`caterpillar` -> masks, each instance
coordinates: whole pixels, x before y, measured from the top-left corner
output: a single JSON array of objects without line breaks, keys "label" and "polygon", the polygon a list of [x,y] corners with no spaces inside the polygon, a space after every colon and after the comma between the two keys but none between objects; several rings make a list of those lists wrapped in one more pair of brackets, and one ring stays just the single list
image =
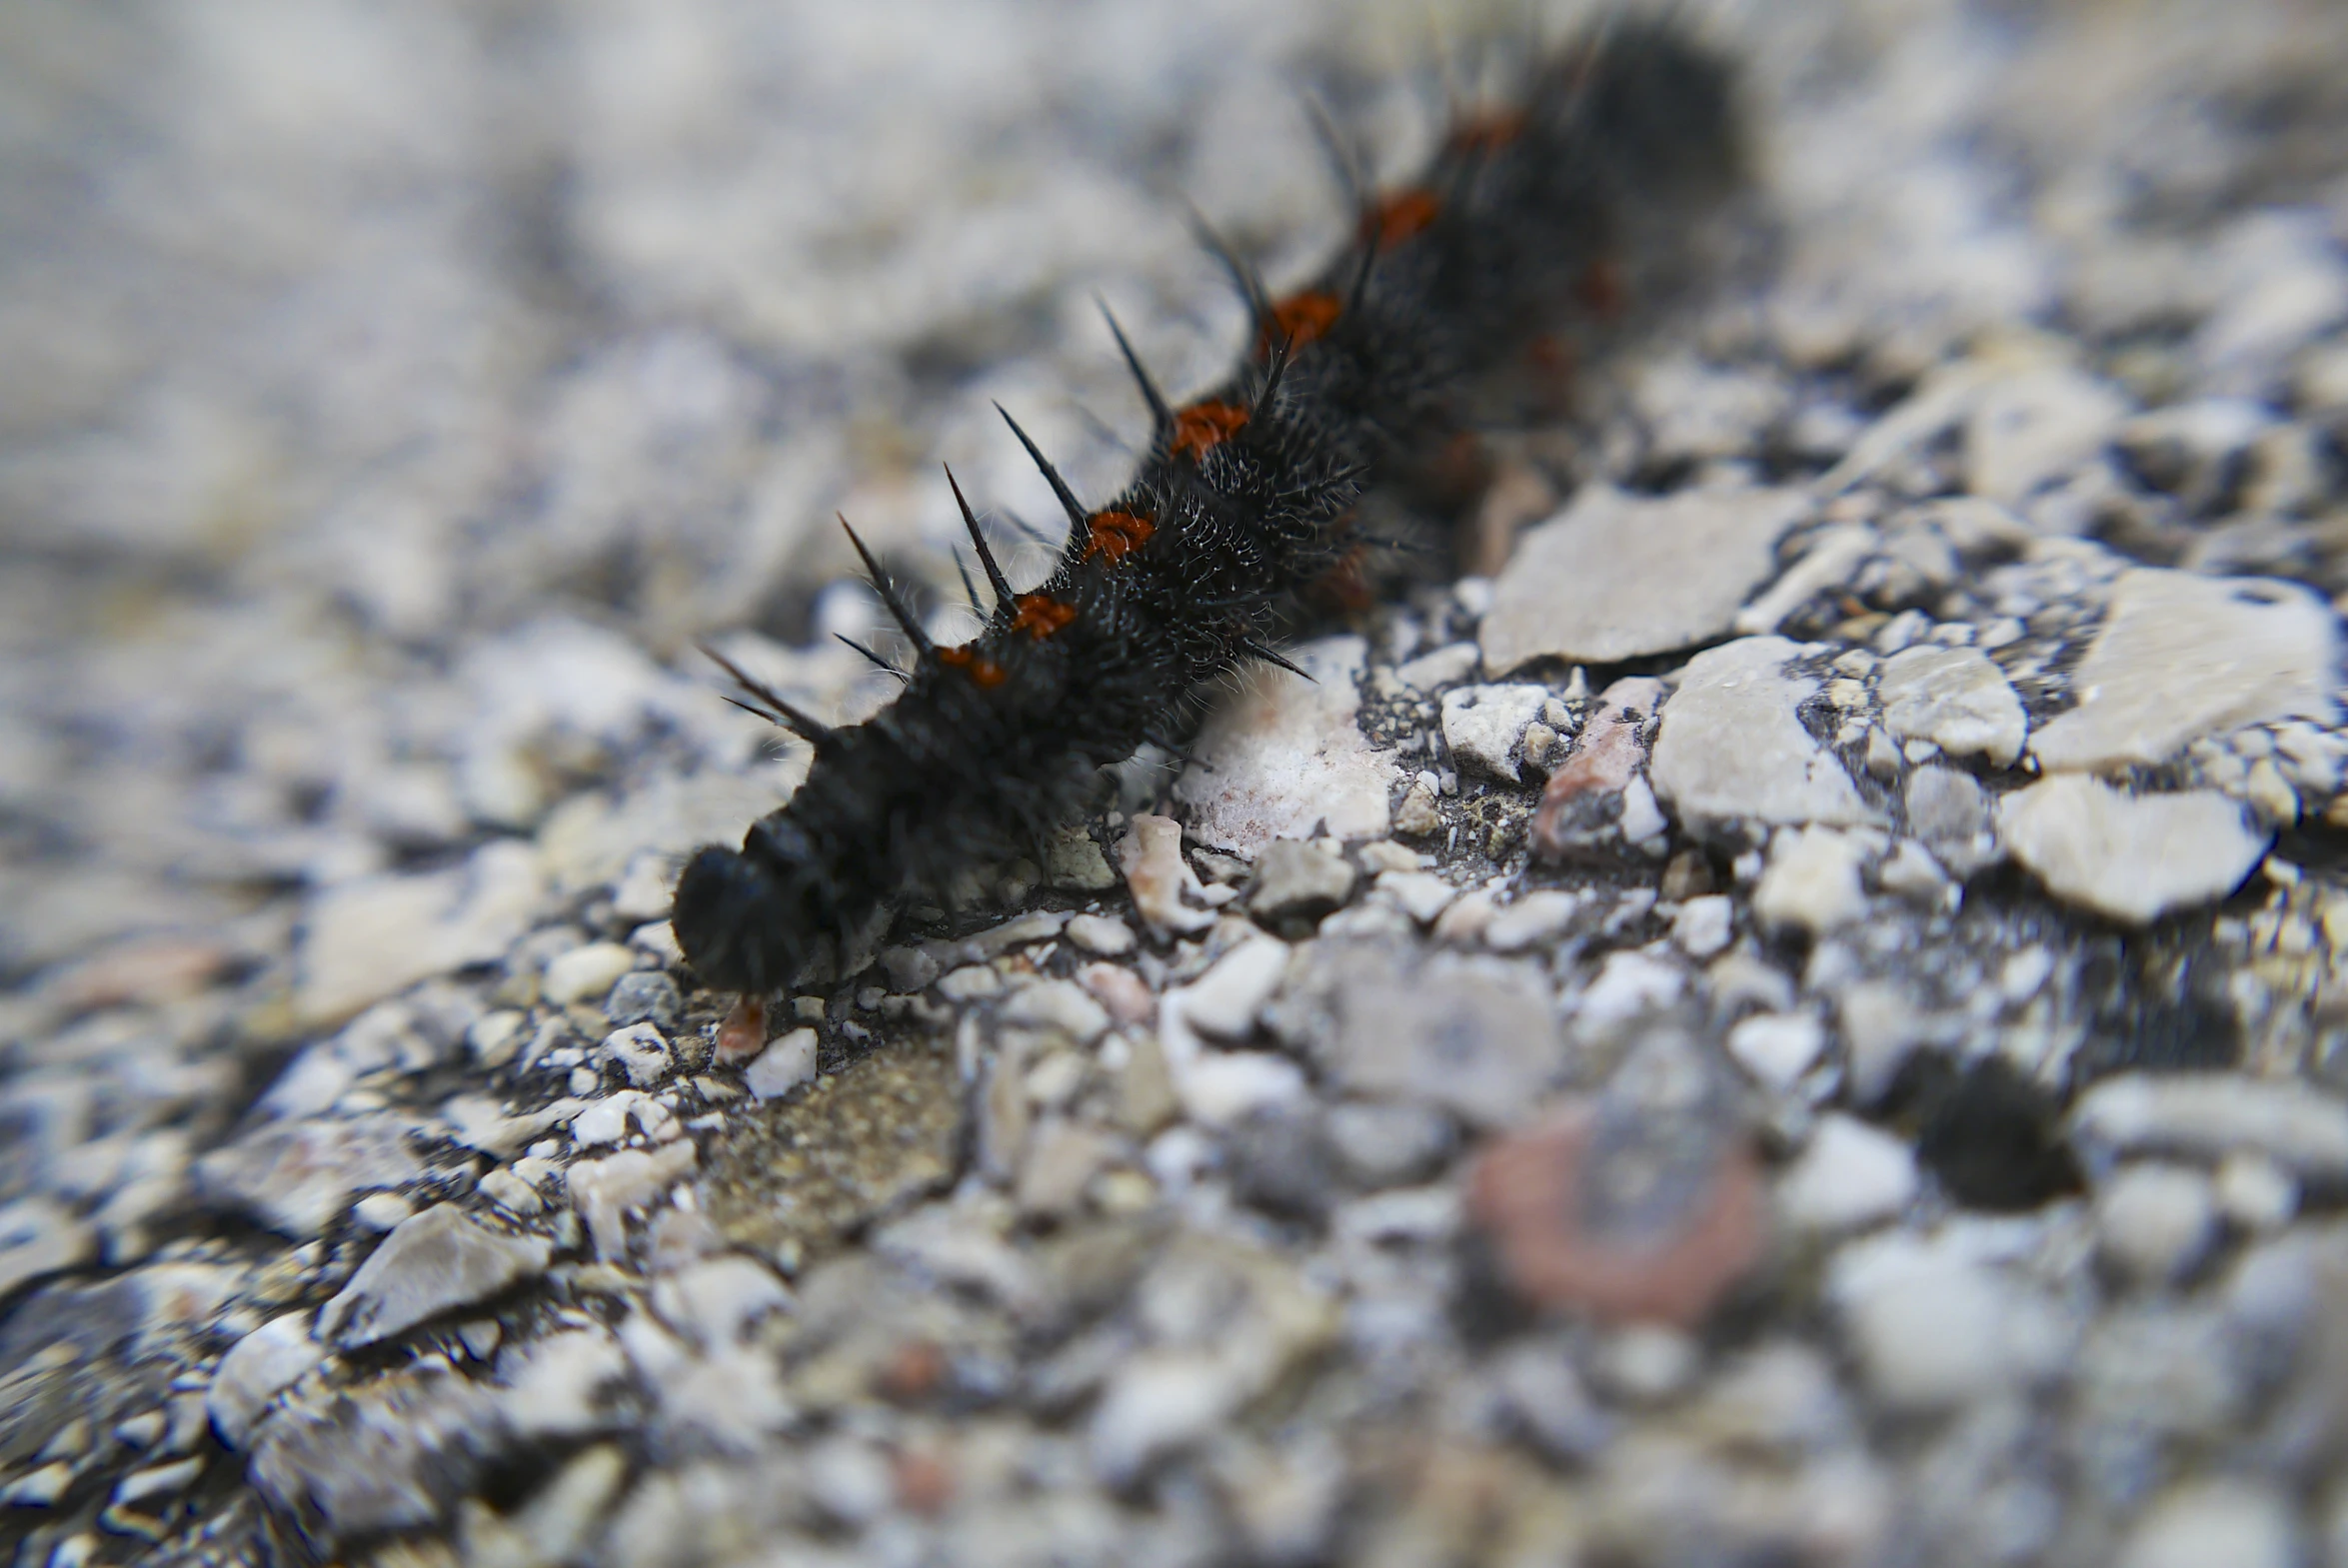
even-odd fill
[{"label": "caterpillar", "polygon": [[1518,352],[1562,311],[1604,309],[1629,232],[1645,217],[1732,188],[1741,162],[1727,66],[1669,22],[1619,19],[1591,31],[1536,69],[1511,105],[1455,114],[1427,169],[1412,183],[1378,192],[1352,176],[1355,228],[1341,252],[1305,286],[1274,300],[1244,263],[1199,226],[1238,288],[1254,325],[1250,352],[1223,383],[1179,406],[1163,393],[1113,317],[1108,325],[1152,418],[1149,454],[1115,499],[1087,506],[1008,411],[1002,416],[1065,510],[1070,532],[1045,583],[1015,593],[952,474],[947,475],[993,598],[981,635],[959,647],[935,645],[852,527],[848,534],[914,657],[897,700],[864,724],[831,728],[731,666],[738,702],[813,744],[811,771],[789,802],[751,825],[740,848],[706,845],[687,859],[675,888],[673,929],[691,967],[711,986],[757,996],[792,982],[823,952],[846,953],[916,894],[936,899],[969,866],[1027,851],[1082,812],[1101,770],[1131,758],[1197,689],[1248,659],[1292,667],[1274,646],[1306,590],[1363,547],[1354,514],[1366,488],[1445,413],[1469,381]]}]

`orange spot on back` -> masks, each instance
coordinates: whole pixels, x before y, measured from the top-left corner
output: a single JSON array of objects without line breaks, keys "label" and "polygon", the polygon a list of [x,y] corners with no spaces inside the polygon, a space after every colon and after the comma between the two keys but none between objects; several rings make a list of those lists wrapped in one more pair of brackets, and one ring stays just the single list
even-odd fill
[{"label": "orange spot on back", "polygon": [[938,650],[938,658],[947,666],[965,670],[975,684],[983,690],[991,690],[1000,686],[1008,679],[1008,673],[1002,665],[977,652],[975,648],[966,646]]},{"label": "orange spot on back", "polygon": [[1012,623],[1013,630],[1027,633],[1031,638],[1040,641],[1053,635],[1071,623],[1078,614],[1077,608],[1039,593],[1022,596],[1017,600],[1017,613]]},{"label": "orange spot on back", "polygon": [[1198,460],[1208,451],[1228,440],[1247,424],[1250,411],[1235,405],[1207,400],[1176,411],[1170,446],[1172,454]]},{"label": "orange spot on back", "polygon": [[1454,127],[1447,139],[1447,148],[1456,153],[1489,153],[1518,139],[1525,127],[1525,117],[1520,111],[1504,110],[1469,117]]},{"label": "orange spot on back", "polygon": [[1257,353],[1263,355],[1279,340],[1285,339],[1291,350],[1299,350],[1326,335],[1342,313],[1342,303],[1335,295],[1321,291],[1304,291],[1272,305],[1269,320],[1259,334]]},{"label": "orange spot on back", "polygon": [[1114,566],[1143,546],[1156,533],[1156,525],[1150,520],[1135,514],[1119,511],[1103,511],[1089,518],[1089,541],[1083,557],[1088,560],[1101,556],[1106,565]]},{"label": "orange spot on back", "polygon": [[1415,236],[1431,225],[1439,214],[1440,204],[1434,194],[1422,188],[1412,188],[1397,192],[1383,199],[1363,217],[1360,228],[1360,241],[1382,251]]},{"label": "orange spot on back", "polygon": [[1589,264],[1576,283],[1575,291],[1583,306],[1602,319],[1614,317],[1622,311],[1627,301],[1627,289],[1620,265],[1611,258],[1602,257]]}]

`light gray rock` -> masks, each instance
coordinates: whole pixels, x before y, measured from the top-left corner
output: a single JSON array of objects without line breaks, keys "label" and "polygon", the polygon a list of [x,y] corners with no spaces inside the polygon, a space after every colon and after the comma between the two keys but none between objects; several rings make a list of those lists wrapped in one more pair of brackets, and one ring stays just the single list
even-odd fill
[{"label": "light gray rock", "polygon": [[1533,685],[1514,684],[1459,687],[1443,694],[1439,718],[1445,743],[1460,768],[1512,783],[1520,783],[1519,750],[1527,727],[1539,718],[1543,705],[1551,698],[1547,689]]},{"label": "light gray rock", "polygon": [[501,838],[482,845],[462,867],[426,873],[361,877],[321,892],[309,906],[297,959],[296,1012],[301,1022],[311,1027],[337,1022],[423,978],[469,964],[497,960],[530,926],[543,905],[544,883],[537,853],[527,844]]},{"label": "light gray rock", "polygon": [[1816,937],[1864,916],[1868,903],[1859,877],[1870,856],[1870,846],[1858,835],[1827,827],[1783,828],[1773,837],[1767,862],[1753,895],[1753,912],[1765,927],[1800,930]]},{"label": "light gray rock", "polygon": [[2109,385],[2067,366],[2046,365],[1990,380],[1975,392],[1965,428],[1966,489],[1975,496],[2010,505],[2083,466],[2100,452],[2127,411],[2127,405]]},{"label": "light gray rock", "polygon": [[321,1309],[317,1330],[320,1340],[346,1350],[380,1342],[443,1312],[480,1301],[546,1269],[552,1249],[543,1238],[497,1235],[471,1220],[452,1204],[438,1204],[401,1221],[353,1276],[345,1289]]},{"label": "light gray rock", "polygon": [[2099,1187],[2095,1195],[2095,1219],[2101,1252],[2133,1278],[2157,1284],[2170,1282],[2194,1266],[2214,1236],[2217,1206],[2213,1181],[2205,1171],[2182,1165],[2146,1161],[2126,1165]]},{"label": "light gray rock", "polygon": [[0,1299],[25,1282],[90,1260],[97,1252],[97,1236],[93,1227],[47,1196],[35,1194],[0,1206]]},{"label": "light gray rock", "polygon": [[675,980],[660,970],[634,970],[620,976],[611,988],[604,1004],[606,1018],[615,1028],[647,1023],[663,1033],[675,1031],[682,1016],[683,1006],[682,996]]},{"label": "light gray rock", "polygon": [[2138,1521],[2119,1557],[2119,1568],[2202,1568],[2223,1563],[2229,1568],[2298,1568],[2305,1560],[2301,1531],[2289,1500],[2267,1482],[2250,1479],[2216,1478],[2185,1482],[2159,1497]]},{"label": "light gray rock", "polygon": [[2262,722],[2297,716],[2335,723],[2339,652],[2336,619],[2321,600],[2297,585],[2257,579],[2219,579],[2172,571],[2140,570],[2123,574],[2113,591],[2107,619],[2072,679],[2079,705],[2042,726],[2031,740],[2030,751],[2047,770],[2093,771],[2166,762],[2194,740]]},{"label": "light gray rock", "polygon": [[1927,766],[1915,769],[1904,784],[1903,802],[1908,828],[1920,838],[1939,862],[1961,878],[1989,863],[1997,853],[1993,811],[1987,794],[1972,775],[1944,766]]},{"label": "light gray rock", "polygon": [[240,1339],[222,1358],[206,1395],[206,1412],[223,1442],[233,1449],[243,1449],[264,1411],[279,1395],[320,1363],[328,1352],[311,1334],[311,1312],[303,1311],[277,1316]]},{"label": "light gray rock", "polygon": [[1442,956],[1414,965],[1383,945],[1364,944],[1316,954],[1314,966],[1301,983],[1311,992],[1310,1019],[1300,1024],[1324,1070],[1336,1085],[1356,1094],[1436,1105],[1479,1127],[1510,1125],[1526,1115],[1563,1066],[1563,1047],[1546,992],[1526,970],[1501,959]]},{"label": "light gray rock", "polygon": [[1740,605],[1775,571],[1775,544],[1808,510],[1810,503],[1800,492],[1767,489],[1687,491],[1663,498],[1640,498],[1597,484],[1584,489],[1562,515],[1527,532],[1493,587],[1493,603],[1479,631],[1483,666],[1501,675],[1543,656],[1600,666],[1692,647],[1727,632]]},{"label": "light gray rock", "polygon": [[1113,916],[1082,914],[1073,917],[1066,928],[1069,941],[1085,951],[1107,957],[1122,956],[1134,950],[1137,940],[1134,930],[1123,920]]},{"label": "light gray rock", "polygon": [[635,967],[637,954],[629,945],[613,942],[587,943],[557,955],[548,962],[542,976],[541,995],[556,1006],[602,1001],[620,977]]},{"label": "light gray rock", "polygon": [[1818,691],[1816,680],[1785,675],[1784,665],[1810,650],[1782,638],[1745,638],[1705,652],[1689,662],[1677,690],[1664,705],[1649,774],[1656,793],[1684,819],[1698,823],[1746,820],[1774,823],[1862,824],[1875,821],[1878,814],[1860,796],[1840,764],[1811,737],[1795,713],[1798,705]]},{"label": "light gray rock", "polygon": [[290,1515],[315,1520],[329,1538],[432,1525],[466,1488],[501,1435],[496,1400],[490,1391],[438,1362],[426,1362],[357,1388],[283,1410],[262,1428],[248,1473],[252,1484],[269,1503]]},{"label": "light gray rock", "polygon": [[1902,650],[1884,662],[1877,681],[1885,728],[1897,739],[1930,741],[1952,756],[1981,755],[2002,769],[2018,759],[2028,728],[2021,702],[1996,665],[1975,649],[1925,646]]},{"label": "light gray rock", "polygon": [[2348,1174],[2348,1103],[2298,1080],[2268,1080],[2235,1073],[2199,1073],[2181,1076],[2129,1073],[2103,1079],[2085,1092],[2071,1114],[2070,1137],[2092,1163],[2135,1154],[2168,1154],[2213,1161],[2242,1152],[2259,1153],[2305,1178],[2336,1179]]},{"label": "light gray rock", "polygon": [[1280,838],[1265,846],[1258,856],[1247,896],[1247,909],[1259,917],[1275,921],[1290,916],[1316,917],[1343,904],[1353,891],[1355,869],[1326,842]]},{"label": "light gray rock", "polygon": [[627,1149],[600,1159],[577,1161],[564,1172],[573,1206],[587,1226],[599,1256],[608,1260],[626,1254],[627,1214],[646,1205],[693,1172],[698,1163],[698,1150],[690,1138],[681,1138],[646,1149]]},{"label": "light gray rock", "polygon": [[1805,1150],[1777,1184],[1778,1203],[1788,1222],[1806,1230],[1834,1232],[1863,1228],[1897,1216],[1914,1197],[1920,1184],[1914,1152],[1905,1140],[1839,1111],[1821,1115]]},{"label": "light gray rock", "polygon": [[1479,664],[1480,653],[1476,644],[1463,642],[1448,645],[1417,657],[1397,666],[1393,674],[1404,686],[1425,694],[1473,677]]},{"label": "light gray rock", "polygon": [[1999,800],[1998,833],[2012,854],[2060,899],[2139,926],[2169,911],[2215,901],[2238,887],[2267,851],[2272,835],[2253,829],[2238,802],[2214,790],[2138,796],[2080,775],[2056,775]]},{"label": "light gray rock", "polygon": [[1195,753],[1207,769],[1189,768],[1176,782],[1174,792],[1191,807],[1188,828],[1193,838],[1216,847],[1252,852],[1280,836],[1309,837],[1317,827],[1340,839],[1383,837],[1389,829],[1392,787],[1401,778],[1390,753],[1372,749],[1355,722],[1367,645],[1358,637],[1340,636],[1290,649],[1285,656],[1310,674],[1311,681],[1266,664],[1251,665],[1236,678],[1237,689],[1219,701],[1196,741]]},{"label": "light gray rock", "polygon": [[1055,979],[1037,982],[1018,989],[1006,1000],[998,1016],[1000,1028],[1020,1032],[1029,1051],[1035,1052],[1063,1045],[1086,1047],[1097,1041],[1110,1025],[1110,1016],[1103,1006],[1073,981]]},{"label": "light gray rock", "polygon": [[2036,1384],[2058,1373],[2071,1352],[2071,1335],[2054,1303],[2001,1268],[1967,1255],[1947,1239],[1934,1244],[1893,1232],[1843,1248],[1829,1267],[1827,1289],[1870,1389],[1884,1405],[1905,1410],[1947,1409]]},{"label": "light gray rock", "polygon": [[1805,1012],[1759,1013],[1740,1020],[1730,1029],[1725,1044],[1728,1054],[1757,1081],[1782,1092],[1790,1090],[1817,1061],[1825,1046],[1825,1030],[1819,1019]]},{"label": "light gray rock", "polygon": [[1406,1103],[1346,1101],[1331,1108],[1323,1121],[1323,1135],[1339,1168],[1361,1186],[1377,1188],[1397,1186],[1431,1175],[1456,1146],[1457,1138],[1450,1118],[1432,1106]]},{"label": "light gray rock", "polygon": [[409,1149],[406,1124],[396,1116],[376,1115],[347,1120],[312,1120],[266,1123],[232,1143],[205,1155],[196,1164],[197,1189],[213,1201],[243,1208],[278,1230],[299,1237],[315,1237],[329,1220],[341,1214],[355,1193],[373,1188],[396,1187],[424,1175],[424,1166]]}]

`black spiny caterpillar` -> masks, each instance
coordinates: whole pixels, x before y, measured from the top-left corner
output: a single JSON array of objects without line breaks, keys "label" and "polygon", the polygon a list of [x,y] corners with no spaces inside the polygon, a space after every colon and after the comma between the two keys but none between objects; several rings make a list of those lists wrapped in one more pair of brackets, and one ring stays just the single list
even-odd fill
[{"label": "black spiny caterpillar", "polygon": [[1422,179],[1396,192],[1359,196],[1359,226],[1348,248],[1309,286],[1275,302],[1226,254],[1256,322],[1255,350],[1227,381],[1197,402],[1171,407],[1120,332],[1116,336],[1155,420],[1149,457],[1117,500],[1089,510],[1016,423],[1011,426],[1065,507],[1072,530],[1049,579],[1033,593],[1014,593],[963,502],[964,517],[995,597],[984,634],[962,647],[936,647],[858,542],[884,603],[916,651],[904,694],[866,724],[830,729],[735,672],[758,709],[815,745],[814,765],[790,802],[751,825],[741,850],[709,845],[692,856],[677,885],[673,926],[691,965],[713,986],[757,994],[789,983],[825,947],[848,948],[910,894],[937,896],[969,865],[1029,849],[1082,810],[1100,769],[1129,759],[1200,685],[1250,658],[1284,663],[1269,646],[1303,590],[1359,549],[1351,518],[1365,486],[1412,437],[1447,423],[1446,407],[1475,374],[1517,353],[1562,311],[1610,294],[1629,231],[1685,201],[1725,190],[1738,164],[1726,69],[1667,24],[1620,21],[1588,36],[1539,70],[1515,106],[1458,118]]}]

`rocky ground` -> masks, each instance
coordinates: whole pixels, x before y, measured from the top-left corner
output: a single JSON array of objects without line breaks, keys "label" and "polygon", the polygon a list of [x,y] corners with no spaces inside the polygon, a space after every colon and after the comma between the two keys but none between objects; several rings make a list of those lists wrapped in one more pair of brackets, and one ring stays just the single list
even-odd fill
[{"label": "rocky ground", "polygon": [[1295,82],[1406,167],[1429,127],[1430,59],[1505,68],[1522,16],[1329,3],[1068,11],[1006,0],[762,9],[698,0],[464,5],[39,3],[0,16],[0,1537],[19,1563],[686,1564],[2348,1564],[2348,818],[2337,605],[2348,579],[2348,19],[2329,4],[1751,4],[1700,23],[1746,65],[1757,179],[1711,287],[1577,380],[1571,412],[1491,432],[1461,580],[1402,588],[1294,651],[1318,683],[1262,670],[1219,695],[1190,767],[1136,765],[1086,825],[895,933],[870,967],[745,1016],[684,972],[664,919],[676,855],[779,800],[805,754],[720,702],[697,636],[829,714],[868,712],[888,690],[828,638],[873,620],[829,526],[844,508],[910,579],[951,583],[942,456],[1005,516],[1051,509],[987,406],[1001,397],[1096,491],[1116,482],[1140,417],[1091,304],[1104,293],[1177,386],[1208,380],[1243,332],[1174,199],[1185,192],[1283,277],[1309,268],[1340,227]]}]

